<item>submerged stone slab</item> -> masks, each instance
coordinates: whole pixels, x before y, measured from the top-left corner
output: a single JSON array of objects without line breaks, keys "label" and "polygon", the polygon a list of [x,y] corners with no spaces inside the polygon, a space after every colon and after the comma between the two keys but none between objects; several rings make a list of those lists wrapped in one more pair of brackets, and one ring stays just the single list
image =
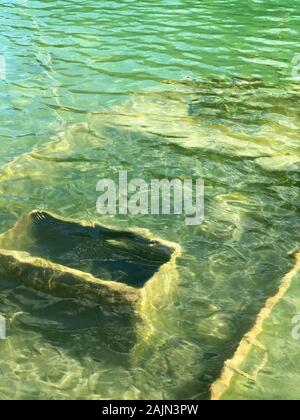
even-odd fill
[{"label": "submerged stone slab", "polygon": [[256,319],[254,326],[242,339],[235,353],[231,359],[226,361],[220,377],[211,385],[211,400],[225,399],[252,400],[263,399],[267,400],[280,399],[299,399],[299,347],[298,324],[293,330],[293,322],[297,324],[299,319],[297,316],[300,304],[299,295],[300,265],[300,253],[296,253],[296,262],[294,268],[282,279],[277,293],[268,299]]},{"label": "submerged stone slab", "polygon": [[80,296],[91,299],[112,310],[116,309],[120,311],[134,310],[135,305],[139,302],[141,295],[141,290],[147,282],[155,277],[163,266],[172,260],[177,247],[152,237],[145,232],[116,230],[104,226],[66,220],[46,212],[34,211],[17,222],[15,226],[0,237],[0,258],[1,274],[19,280],[30,287],[62,297],[75,297]]}]

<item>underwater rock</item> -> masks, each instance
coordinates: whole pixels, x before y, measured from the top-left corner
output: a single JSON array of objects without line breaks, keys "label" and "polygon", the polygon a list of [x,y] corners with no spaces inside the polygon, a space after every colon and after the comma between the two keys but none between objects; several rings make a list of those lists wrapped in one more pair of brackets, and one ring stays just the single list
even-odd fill
[{"label": "underwater rock", "polygon": [[299,169],[300,163],[300,156],[288,156],[282,155],[284,156],[273,157],[267,158],[269,157],[255,159],[255,163],[258,165],[263,169],[267,171],[287,171],[287,172],[300,170]]},{"label": "underwater rock", "polygon": [[[299,282],[295,281],[299,279],[300,267],[300,252],[295,254],[296,262],[294,267],[281,281],[277,294],[269,298],[260,312],[253,327],[242,339],[233,357],[226,361],[220,377],[211,386],[211,400],[230,399],[249,399],[251,393],[253,399],[261,398],[268,399],[270,390],[274,400],[274,390],[278,388],[278,399],[282,399],[282,381],[287,371],[291,372],[298,367],[296,360],[292,360],[291,353],[298,356],[298,344],[291,328],[286,329],[284,325],[289,325],[295,315],[294,310],[299,307]],[[295,382],[290,375],[285,381],[291,383]],[[296,399],[299,399],[299,392],[295,391]],[[282,375],[277,374],[282,368]],[[269,373],[276,372],[275,376]],[[299,390],[299,385],[294,388]],[[277,329],[277,334],[273,332]]]},{"label": "underwater rock", "polygon": [[61,297],[78,297],[90,299],[100,304],[107,310],[122,312],[134,312],[141,297],[141,289],[148,281],[156,276],[162,267],[171,260],[176,248],[162,241],[147,236],[146,232],[121,231],[112,229],[99,225],[94,225],[65,220],[46,212],[33,211],[16,223],[14,227],[0,237],[0,255],[1,275],[18,279],[27,286]]},{"label": "underwater rock", "polygon": [[299,139],[295,137],[295,130],[298,119],[298,110],[296,105],[299,101],[300,92],[296,85],[280,86],[268,85],[257,79],[248,79],[234,78],[229,80],[220,78],[209,78],[197,81],[193,80],[171,82],[174,91],[136,97],[110,110],[109,114],[91,115],[88,124],[91,131],[104,138],[120,139],[125,138],[145,139],[150,142],[175,145],[185,149],[204,150],[235,157],[256,158],[268,157],[277,158],[285,154],[288,147],[295,155],[299,155]]},{"label": "underwater rock", "polygon": [[138,301],[139,295],[138,291],[124,285],[97,279],[88,273],[86,273],[39,258],[33,257],[29,254],[25,252],[15,251],[9,251],[1,249],[0,254],[1,275],[3,275],[7,278],[19,279],[22,283],[37,290],[51,294],[55,296],[72,298],[81,297],[98,302],[104,308],[109,305],[112,309],[117,306],[117,311],[124,311],[128,305],[132,305]]},{"label": "underwater rock", "polygon": [[[3,169],[0,178],[0,190],[2,194],[10,194],[10,189],[14,190],[16,196],[26,196],[25,190],[34,188],[40,191],[44,172],[49,172],[52,187],[63,179],[70,179],[69,188],[75,188],[74,179],[79,180],[83,172],[85,177],[101,169],[101,173],[110,173],[109,161],[116,158],[114,150],[117,145],[118,156],[122,156],[122,162],[140,161],[137,166],[145,167],[144,154],[147,150],[145,144],[163,151],[165,146],[182,154],[211,153],[227,157],[251,159],[261,168],[269,170],[298,170],[300,151],[299,147],[298,120],[299,87],[295,84],[278,86],[266,84],[257,79],[239,79],[207,78],[202,80],[169,81],[173,88],[168,91],[133,95],[132,99],[126,101],[106,111],[89,115],[84,123],[75,124],[65,128],[44,145],[7,164]],[[55,192],[55,196],[64,195],[64,181]],[[76,176],[70,171],[70,162],[73,169],[80,173]]]}]

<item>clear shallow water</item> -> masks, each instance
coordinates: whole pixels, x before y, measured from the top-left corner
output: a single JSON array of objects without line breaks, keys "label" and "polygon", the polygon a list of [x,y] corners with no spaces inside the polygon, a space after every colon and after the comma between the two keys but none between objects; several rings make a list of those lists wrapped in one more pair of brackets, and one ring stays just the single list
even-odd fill
[{"label": "clear shallow water", "polygon": [[[97,221],[120,227],[146,227],[162,238],[179,243],[183,251],[178,263],[178,278],[170,302],[151,316],[153,333],[140,345],[138,355],[125,354],[98,336],[97,313],[75,301],[62,302],[1,280],[0,312],[9,319],[8,340],[1,343],[0,398],[207,398],[209,386],[218,375],[225,360],[230,357],[244,333],[248,330],[267,297],[275,293],[278,282],[294,263],[286,254],[299,246],[299,85],[291,77],[293,56],[299,52],[300,12],[298,1],[140,1],[87,1],[78,3],[74,1],[1,1],[0,53],[5,55],[7,63],[7,81],[0,81],[1,126],[0,179],[0,226],[3,233],[21,216],[34,208],[45,209],[66,217]],[[116,178],[119,170],[126,169],[134,178],[193,177],[206,179],[206,222],[200,227],[186,227],[182,218],[161,216],[99,217],[96,212],[96,182],[103,177]],[[296,359],[290,358],[290,376],[296,371]],[[267,373],[276,379],[276,365]],[[102,329],[109,332],[109,325],[101,325]]]}]

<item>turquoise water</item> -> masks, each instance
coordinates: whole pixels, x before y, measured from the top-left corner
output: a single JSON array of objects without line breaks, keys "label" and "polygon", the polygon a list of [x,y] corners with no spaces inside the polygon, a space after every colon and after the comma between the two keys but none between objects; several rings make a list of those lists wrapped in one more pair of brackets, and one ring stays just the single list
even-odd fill
[{"label": "turquoise water", "polygon": [[[6,56],[7,80],[0,80],[1,136],[0,167],[0,228],[3,233],[22,216],[33,209],[47,210],[64,217],[99,222],[122,228],[149,228],[154,235],[181,245],[182,255],[177,261],[178,278],[174,283],[172,298],[160,309],[149,314],[152,332],[147,341],[141,332],[139,352],[122,352],[98,334],[99,327],[109,332],[109,325],[97,325],[97,314],[82,302],[60,300],[8,282],[2,275],[0,286],[0,312],[8,319],[8,339],[1,342],[1,367],[0,398],[209,398],[209,385],[218,377],[225,360],[230,357],[267,298],[274,294],[281,278],[294,264],[288,253],[299,247],[299,174],[300,162],[299,83],[292,76],[292,59],[299,52],[300,10],[298,0],[232,1],[105,1],[0,1],[0,54]],[[206,183],[205,224],[189,228],[180,216],[100,216],[96,211],[96,183],[101,177],[117,178],[119,170],[127,170],[131,177],[154,178],[204,178]],[[296,371],[296,360],[290,357],[289,375]],[[267,373],[275,379],[277,366]]]}]

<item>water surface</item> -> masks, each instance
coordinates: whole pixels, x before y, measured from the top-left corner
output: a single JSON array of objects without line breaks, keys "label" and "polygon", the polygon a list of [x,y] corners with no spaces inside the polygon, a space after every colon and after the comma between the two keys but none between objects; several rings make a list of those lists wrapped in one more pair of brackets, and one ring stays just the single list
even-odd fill
[{"label": "water surface", "polygon": [[[274,294],[281,278],[294,264],[289,252],[299,246],[299,174],[300,162],[299,83],[292,79],[292,58],[299,52],[300,10],[298,0],[224,1],[165,0],[153,1],[65,1],[0,1],[0,54],[6,55],[7,79],[0,82],[1,117],[0,186],[0,228],[3,233],[22,216],[34,209],[48,210],[64,217],[105,223],[118,228],[145,227],[163,239],[179,243],[183,253],[177,264],[178,277],[171,300],[159,311],[151,313],[151,334],[142,336],[138,354],[127,353],[101,339],[100,328],[109,337],[117,332],[103,321],[100,325],[95,311],[70,299],[68,303],[0,279],[0,311],[8,320],[8,340],[1,342],[0,398],[209,398],[209,386],[219,374],[225,360],[232,355],[240,339],[249,329],[266,298]],[[119,170],[127,170],[131,177],[154,178],[204,178],[206,183],[206,218],[203,226],[185,227],[184,218],[171,216],[99,216],[96,211],[96,182],[103,177],[117,178]],[[296,359],[289,358],[289,375],[296,375]],[[267,374],[277,379],[276,364]],[[279,395],[274,384],[274,397]]]}]

